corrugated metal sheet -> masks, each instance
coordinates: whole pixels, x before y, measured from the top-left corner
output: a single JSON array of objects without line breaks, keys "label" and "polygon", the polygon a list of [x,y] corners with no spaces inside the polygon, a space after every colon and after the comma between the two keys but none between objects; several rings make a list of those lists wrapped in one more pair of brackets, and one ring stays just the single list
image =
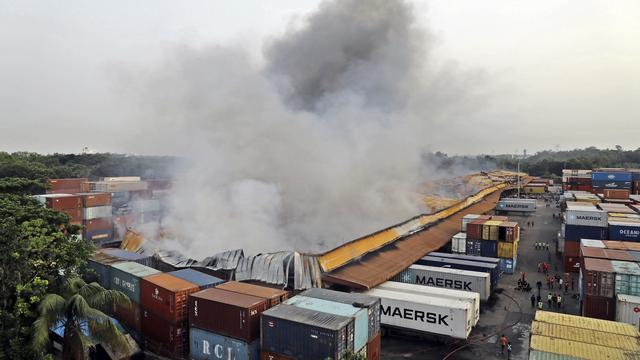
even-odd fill
[{"label": "corrugated metal sheet", "polygon": [[580,358],[571,356],[551,353],[537,350],[531,350],[529,354],[529,360],[581,360]]},{"label": "corrugated metal sheet", "polygon": [[543,311],[537,311],[535,315],[535,321],[543,322],[574,327],[578,328],[595,330],[609,333],[635,337],[640,337],[640,334],[637,329],[630,325],[616,322],[596,319],[579,316]]},{"label": "corrugated metal sheet", "polygon": [[531,335],[540,335],[555,338],[562,339],[602,346],[628,350],[640,351],[640,343],[637,337],[628,336],[603,332],[595,330],[578,328],[563,325],[546,323],[542,322],[534,321],[531,328]]},{"label": "corrugated metal sheet", "polygon": [[538,335],[532,335],[531,338],[530,348],[536,350],[578,357],[585,359],[601,360],[605,359],[610,360],[619,360],[640,359],[640,353],[636,351],[625,350],[595,345],[586,343],[567,340]]},{"label": "corrugated metal sheet", "polygon": [[447,217],[423,230],[412,234],[385,247],[373,253],[368,254],[360,259],[324,275],[323,280],[330,283],[347,285],[357,289],[370,289],[386,281],[412,264],[426,254],[437,250],[446,244],[454,234],[458,232],[462,217],[468,213],[484,213],[493,209],[498,202],[501,191],[494,191],[466,208],[464,212],[447,213]]},{"label": "corrugated metal sheet", "polygon": [[263,254],[247,257],[241,259],[236,270],[235,279],[239,281],[252,280],[256,280],[271,284],[275,284],[299,290],[315,287],[321,287],[321,270],[316,257],[311,255],[304,255],[297,252],[288,251],[268,254]]}]

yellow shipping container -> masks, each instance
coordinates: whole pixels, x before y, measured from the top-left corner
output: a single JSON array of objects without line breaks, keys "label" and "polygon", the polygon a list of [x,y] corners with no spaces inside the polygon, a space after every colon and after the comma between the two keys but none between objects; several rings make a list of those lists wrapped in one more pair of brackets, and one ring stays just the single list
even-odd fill
[{"label": "yellow shipping container", "polygon": [[586,343],[537,335],[531,335],[530,349],[559,354],[564,355],[573,356],[585,359],[601,360],[605,359],[610,360],[617,360],[640,359],[640,352],[631,350],[625,350]]},{"label": "yellow shipping container", "polygon": [[531,187],[525,186],[524,188],[524,192],[530,194],[544,194],[546,189],[544,188],[546,187],[541,187],[535,186],[537,187]]},{"label": "yellow shipping container", "polygon": [[640,332],[633,326],[629,324],[611,321],[585,317],[558,313],[545,311],[537,311],[535,315],[535,321],[539,321],[553,324],[564,325],[578,328],[595,330],[609,333],[629,336],[634,337],[640,337]]},{"label": "yellow shipping container", "polygon": [[518,242],[511,243],[505,242],[498,242],[498,257],[503,258],[512,258],[517,255],[517,252]]},{"label": "yellow shipping container", "polygon": [[596,345],[628,350],[632,350],[640,352],[640,344],[637,337],[615,334],[589,329],[585,329],[562,325],[534,321],[531,330],[531,335],[540,335],[555,338],[564,339]]},{"label": "yellow shipping container", "polygon": [[499,225],[503,222],[501,221],[491,220],[486,222],[483,224],[482,233],[482,239],[485,240],[493,240],[497,241],[499,237]]}]

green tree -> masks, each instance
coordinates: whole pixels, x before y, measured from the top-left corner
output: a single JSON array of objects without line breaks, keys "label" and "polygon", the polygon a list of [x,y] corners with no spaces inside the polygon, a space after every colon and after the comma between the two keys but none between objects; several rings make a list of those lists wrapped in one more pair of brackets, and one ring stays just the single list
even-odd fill
[{"label": "green tree", "polygon": [[62,359],[67,360],[83,360],[87,358],[89,348],[101,343],[120,351],[124,350],[128,347],[128,343],[123,335],[103,311],[114,304],[129,306],[131,302],[126,295],[118,291],[105,289],[97,283],[85,283],[81,278],[70,278],[61,290],[61,294],[48,294],[42,300],[38,308],[39,316],[33,325],[33,335],[32,344],[35,351],[41,353],[46,351],[49,345],[49,331],[56,326],[63,328],[62,350]]}]

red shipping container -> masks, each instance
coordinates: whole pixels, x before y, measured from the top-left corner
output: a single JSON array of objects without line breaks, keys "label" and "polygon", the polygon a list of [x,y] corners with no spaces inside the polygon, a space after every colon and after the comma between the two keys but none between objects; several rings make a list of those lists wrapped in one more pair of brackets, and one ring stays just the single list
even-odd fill
[{"label": "red shipping container", "polygon": [[515,222],[503,222],[500,226],[505,228],[505,241],[508,242],[512,243],[518,240],[519,238],[519,225]]},{"label": "red shipping container", "polygon": [[132,329],[138,332],[142,331],[141,330],[141,307],[137,303],[131,302],[130,306],[120,306],[114,304],[113,309],[113,314],[116,319],[123,324]]},{"label": "red shipping container", "polygon": [[187,320],[187,299],[189,294],[200,291],[199,286],[190,282],[165,273],[161,273],[148,276],[140,280],[140,303],[142,307],[170,322],[179,322]]},{"label": "red shipping container", "polygon": [[636,195],[640,195],[640,180],[634,180],[633,183],[633,193]]},{"label": "red shipping container", "polygon": [[372,340],[367,343],[367,360],[380,360],[381,356],[381,335],[378,333]]},{"label": "red shipping container", "polygon": [[97,219],[85,220],[83,223],[87,232],[91,232],[111,230],[113,226],[112,222],[112,218],[99,218]]},{"label": "red shipping container", "polygon": [[253,296],[269,300],[268,306],[269,308],[275,306],[288,299],[288,291],[250,284],[233,281],[230,281],[216,286],[215,288]]},{"label": "red shipping container", "polygon": [[260,359],[263,360],[297,360],[294,358],[290,357],[279,354],[273,352],[265,351],[261,351],[261,355]]},{"label": "red shipping container", "polygon": [[585,295],[582,304],[582,316],[606,320],[615,320],[615,305],[616,299],[614,298],[602,297],[589,295]]},{"label": "red shipping container", "polygon": [[467,239],[471,239],[478,240],[482,239],[482,230],[483,224],[487,221],[485,220],[476,220],[469,222],[467,225]]},{"label": "red shipping container", "polygon": [[636,260],[628,251],[624,250],[603,249],[599,248],[589,247],[581,247],[581,253],[582,257],[592,258],[596,258],[614,260],[627,261],[636,262]]},{"label": "red shipping container", "polygon": [[142,308],[142,333],[144,337],[144,345],[146,349],[163,356],[175,359],[180,359],[185,357],[188,352],[188,326],[186,321],[178,323],[174,323],[166,321],[149,310]]},{"label": "red shipping container", "polygon": [[74,224],[79,225],[82,223],[82,209],[74,208],[70,209],[61,209],[55,210],[66,214],[70,216],[70,223]]},{"label": "red shipping container", "polygon": [[214,288],[210,288],[190,295],[189,298],[189,325],[205,330],[250,342],[260,337],[260,314],[268,308],[268,300],[261,298]]},{"label": "red shipping container", "polygon": [[565,272],[574,273],[578,273],[580,269],[580,258],[577,256],[564,256],[564,270]]},{"label": "red shipping container", "polygon": [[622,241],[606,240],[603,241],[607,249],[613,249],[622,250],[626,250],[627,248],[626,243]]},{"label": "red shipping container", "polygon": [[47,182],[49,189],[47,189],[47,193],[75,193],[82,192],[82,188],[81,184],[89,180],[86,178],[68,178],[64,179],[49,179]]},{"label": "red shipping container", "polygon": [[627,200],[629,199],[630,191],[625,189],[603,189],[603,195],[605,199],[612,199]]},{"label": "red shipping container", "polygon": [[82,209],[82,200],[81,196],[77,195],[67,195],[63,196],[59,196],[48,198],[46,198],[46,207],[55,210],[60,211],[70,209]]},{"label": "red shipping container", "polygon": [[[490,218],[490,220],[497,221],[501,221],[505,222],[509,221],[507,216],[503,216],[493,215]],[[477,218],[476,220],[478,220]]]},{"label": "red shipping container", "polygon": [[564,254],[564,256],[573,257],[579,257],[580,255],[580,242],[565,241]]},{"label": "red shipping container", "polygon": [[107,206],[111,205],[112,201],[111,193],[79,193],[82,199],[82,204],[84,208],[103,206]]},{"label": "red shipping container", "polygon": [[583,291],[585,295],[613,298],[614,294],[614,282],[615,280],[612,266],[609,260],[603,259],[583,258],[582,268],[583,272]]}]

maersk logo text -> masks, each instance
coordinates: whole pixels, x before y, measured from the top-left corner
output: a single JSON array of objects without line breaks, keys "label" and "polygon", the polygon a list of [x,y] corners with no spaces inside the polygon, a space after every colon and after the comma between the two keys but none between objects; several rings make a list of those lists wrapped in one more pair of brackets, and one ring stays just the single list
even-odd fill
[{"label": "maersk logo text", "polygon": [[428,277],[416,275],[416,284],[431,286],[449,288],[468,291],[472,291],[471,286],[471,282],[467,281],[447,279]]},{"label": "maersk logo text", "polygon": [[602,221],[602,217],[592,216],[581,215],[577,215],[576,218],[576,219],[580,220],[593,221]]},{"label": "maersk logo text", "polygon": [[444,315],[430,312],[426,312],[418,310],[388,306],[381,305],[381,315],[385,316],[394,317],[398,317],[407,320],[419,321],[422,322],[447,326],[449,326],[447,322],[448,315]]}]

